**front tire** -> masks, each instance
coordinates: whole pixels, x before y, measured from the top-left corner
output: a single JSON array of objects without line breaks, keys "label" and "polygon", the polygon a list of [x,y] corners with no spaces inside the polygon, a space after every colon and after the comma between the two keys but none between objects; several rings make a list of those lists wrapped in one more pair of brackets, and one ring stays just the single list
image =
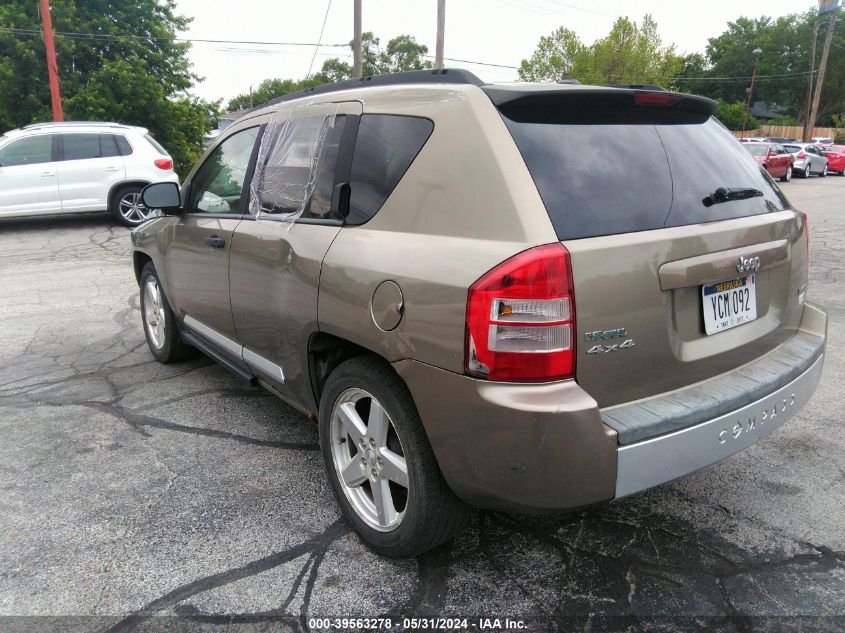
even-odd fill
[{"label": "front tire", "polygon": [[827,174],[827,163],[825,163],[825,164],[819,175],[821,177],[825,177]]},{"label": "front tire", "polygon": [[418,555],[452,538],[466,524],[470,513],[468,508],[455,497],[443,478],[408,388],[388,364],[376,357],[362,356],[344,362],[331,373],[322,393],[319,420],[320,445],[328,478],[342,513],[366,544],[378,553],[392,557],[409,557]]},{"label": "front tire", "polygon": [[143,187],[139,185],[127,185],[117,190],[112,197],[110,208],[110,212],[120,224],[129,227],[135,227],[146,221],[153,216],[153,210],[145,207],[141,202],[141,192]]},{"label": "front tire", "polygon": [[166,364],[187,359],[196,354],[196,350],[182,341],[179,334],[175,316],[165,296],[156,272],[152,262],[147,262],[142,271],[140,281],[140,301],[143,327],[148,346],[152,354],[159,362]]},{"label": "front tire", "polygon": [[791,179],[793,174],[793,170],[792,165],[789,165],[786,172],[780,179],[783,182],[789,182]]}]

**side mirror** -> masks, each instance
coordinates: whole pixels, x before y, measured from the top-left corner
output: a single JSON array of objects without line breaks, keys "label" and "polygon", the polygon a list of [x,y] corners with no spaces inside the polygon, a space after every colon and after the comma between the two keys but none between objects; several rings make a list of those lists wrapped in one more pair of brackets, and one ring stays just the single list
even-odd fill
[{"label": "side mirror", "polygon": [[141,193],[141,200],[144,205],[151,209],[159,209],[167,215],[175,215],[181,212],[181,199],[179,187],[176,183],[170,182],[163,182],[161,183],[154,183],[146,186]]}]

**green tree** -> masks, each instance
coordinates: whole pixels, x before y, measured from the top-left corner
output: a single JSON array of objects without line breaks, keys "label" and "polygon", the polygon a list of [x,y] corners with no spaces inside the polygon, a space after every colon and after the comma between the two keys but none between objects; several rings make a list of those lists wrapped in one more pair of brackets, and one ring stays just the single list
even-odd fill
[{"label": "green tree", "polygon": [[574,32],[564,28],[559,28],[548,36],[542,38],[531,58],[522,60],[518,73],[521,79],[533,81],[555,81],[565,78],[575,78],[583,83],[596,84],[630,84],[649,83],[666,86],[683,68],[683,59],[676,54],[673,46],[663,46],[657,31],[657,23],[647,14],[640,25],[624,17],[617,19],[608,35],[589,46],[583,45]]},{"label": "green tree", "polygon": [[[79,120],[107,120],[146,127],[171,153],[182,176],[201,150],[203,135],[210,127],[217,104],[188,97],[186,93],[197,78],[191,71],[187,55],[189,44],[176,41],[176,32],[186,30],[190,20],[176,13],[174,0],[134,0],[128,3],[109,0],[52,0],[52,12],[65,118]],[[4,0],[0,9],[0,130],[51,119],[50,96],[44,48],[37,3],[30,0]]]},{"label": "green tree", "polygon": [[518,72],[519,78],[524,81],[538,82],[543,81],[559,81],[563,79],[572,78],[581,73],[585,64],[587,49],[578,38],[574,31],[561,27],[549,35],[541,37],[537,48],[529,59],[522,59]]},{"label": "green tree", "polygon": [[[723,99],[718,99],[718,107],[715,115],[729,130],[736,131],[742,130],[743,126],[743,119],[745,115],[745,102],[726,103]],[[746,130],[753,130],[759,127],[760,124],[758,120],[749,115],[745,127]]]},{"label": "green tree", "polygon": [[254,107],[259,104],[264,103],[272,99],[289,93],[299,89],[299,83],[289,79],[284,80],[280,79],[266,79],[260,83],[257,88],[249,93],[236,96],[228,101],[227,110],[228,112]]},{"label": "green tree", "polygon": [[595,42],[590,48],[589,53],[591,64],[585,75],[586,83],[623,84],[633,84],[648,83],[663,86],[668,84],[671,78],[681,70],[683,61],[675,54],[674,46],[663,47],[661,39],[657,33],[657,24],[650,15],[645,15],[641,26],[625,17],[618,18],[607,36]]},{"label": "green tree", "polygon": [[[400,35],[390,40],[385,48],[381,48],[379,39],[371,32],[364,32],[362,36],[362,76],[369,76],[431,68],[431,62],[424,59],[428,51],[427,46],[418,43],[412,35]],[[251,93],[238,95],[229,101],[227,107],[229,111],[258,106],[270,100],[304,88],[353,78],[353,70],[351,65],[337,58],[330,58],[325,60],[319,72],[302,80],[280,79],[266,79]]]},{"label": "green tree", "polygon": [[[811,30],[814,22],[821,22],[816,55],[815,69],[819,67],[827,19],[821,21],[814,10],[806,13],[784,16],[773,20],[765,16],[757,19],[742,17],[728,24],[728,29],[718,36],[709,39],[707,53],[712,75],[723,79],[714,83],[708,96],[721,97],[728,101],[744,100],[754,66],[753,49],[759,47],[762,51],[758,65],[758,75],[753,98],[784,107],[787,113],[803,122],[806,103],[807,73],[810,64]],[[840,19],[836,27],[823,90],[820,102],[818,125],[826,125],[832,122],[831,115],[845,111],[845,56],[838,54],[845,46],[845,25]],[[724,78],[737,77],[732,81]]]},{"label": "green tree", "polygon": [[687,93],[707,95],[711,92],[712,82],[708,81],[710,74],[710,68],[706,57],[700,53],[692,53],[686,55],[681,58],[681,70],[670,80],[670,86],[674,89]]}]

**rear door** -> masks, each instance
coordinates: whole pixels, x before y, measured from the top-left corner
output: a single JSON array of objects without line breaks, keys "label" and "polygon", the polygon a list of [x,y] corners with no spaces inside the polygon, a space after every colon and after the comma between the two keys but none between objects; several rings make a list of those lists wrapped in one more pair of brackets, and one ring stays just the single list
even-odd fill
[{"label": "rear door", "polygon": [[791,162],[791,158],[781,144],[774,144],[770,147],[774,150],[775,154],[769,157],[770,166],[771,164],[775,169],[769,169],[770,174],[774,177],[780,177],[785,175]]},{"label": "rear door", "polygon": [[108,209],[108,193],[114,185],[125,180],[125,171],[123,159],[113,135],[94,133],[62,133],[59,137],[58,185],[62,203],[62,212],[98,211]]},{"label": "rear door", "polygon": [[349,168],[361,107],[360,102],[345,102],[303,107],[276,112],[267,126],[256,166],[249,213],[233,235],[230,270],[232,311],[238,339],[244,346],[243,357],[253,372],[285,395],[299,402],[308,402],[311,392],[305,357],[309,337],[317,328],[318,285],[323,258],[342,226],[341,204],[343,188],[349,177]]},{"label": "rear door", "polygon": [[11,216],[60,212],[61,204],[57,182],[56,143],[54,134],[38,134],[14,140],[0,148],[0,216],[6,215]]},{"label": "rear door", "polygon": [[560,240],[570,252],[574,279],[577,344],[576,380],[605,407],[679,388],[735,368],[772,349],[795,331],[801,315],[807,272],[803,217],[793,210],[770,177],[725,128],[697,105],[669,100],[668,105],[638,103],[630,92],[627,97],[604,100],[593,95],[582,103],[566,94],[543,108],[512,108],[504,118],[531,172]]},{"label": "rear door", "polygon": [[165,264],[169,297],[174,309],[185,324],[217,348],[235,359],[240,358],[240,349],[235,332],[229,297],[229,264],[232,235],[246,210],[248,187],[247,177],[256,150],[260,129],[259,124],[254,123],[231,130],[197,169],[187,186],[184,212],[172,227],[165,253]]}]

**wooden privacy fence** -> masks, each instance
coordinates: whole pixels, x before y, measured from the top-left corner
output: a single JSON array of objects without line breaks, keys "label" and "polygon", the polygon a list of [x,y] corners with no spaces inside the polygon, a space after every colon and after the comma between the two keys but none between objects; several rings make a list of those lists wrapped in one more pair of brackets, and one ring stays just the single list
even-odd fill
[{"label": "wooden privacy fence", "polygon": [[[801,126],[778,126],[762,125],[754,130],[746,130],[744,133],[740,131],[733,131],[733,135],[739,138],[753,136],[774,136],[792,138],[802,141],[803,129]],[[811,136],[814,137],[827,137],[834,138],[838,128],[831,128],[815,127]]]}]

